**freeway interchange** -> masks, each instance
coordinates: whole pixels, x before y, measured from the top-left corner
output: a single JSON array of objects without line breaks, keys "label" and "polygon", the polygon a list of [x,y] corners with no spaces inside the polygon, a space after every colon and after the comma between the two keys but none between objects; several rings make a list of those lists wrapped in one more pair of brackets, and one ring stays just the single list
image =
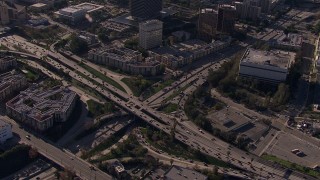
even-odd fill
[{"label": "freeway interchange", "polygon": [[[148,102],[142,102],[98,78],[95,77],[75,62],[56,52],[47,50],[28,42],[22,38],[16,36],[6,37],[6,42],[9,47],[14,47],[13,45],[21,47],[33,54],[32,57],[37,57],[39,61],[44,61],[57,68],[61,69],[72,78],[95,90],[105,97],[111,100],[128,112],[133,114],[153,126],[169,134],[176,120],[151,108],[148,104],[155,101],[166,94],[167,92],[160,93]],[[185,144],[204,153],[230,163],[232,165],[240,169],[247,171],[249,175],[254,174],[255,179],[263,179],[267,178],[276,179],[282,179],[287,170],[273,165],[273,164],[263,160],[259,157],[251,155],[246,152],[234,147],[223,141],[199,129],[195,125],[187,126],[178,121],[175,131],[175,138]],[[38,148],[41,153],[63,166],[72,167],[79,176],[86,179],[110,179],[110,176],[98,170],[94,170],[94,178],[92,175],[93,173],[88,164],[79,158],[75,157],[68,152],[63,151],[39,139],[32,139],[32,141],[25,141]],[[211,64],[196,71],[196,75],[206,71],[212,66],[214,67],[224,60],[224,58],[218,58]],[[191,83],[194,76],[190,75],[190,77],[184,77],[173,86],[170,92],[179,85]],[[292,179],[300,179],[304,177],[307,179],[315,179],[296,172],[289,177]],[[14,131],[18,133],[21,137],[25,137],[25,131],[15,128]],[[15,54],[28,55],[28,53],[24,53],[13,51],[8,51]],[[86,77],[78,74],[83,73]],[[219,68],[213,68],[214,71]]]}]

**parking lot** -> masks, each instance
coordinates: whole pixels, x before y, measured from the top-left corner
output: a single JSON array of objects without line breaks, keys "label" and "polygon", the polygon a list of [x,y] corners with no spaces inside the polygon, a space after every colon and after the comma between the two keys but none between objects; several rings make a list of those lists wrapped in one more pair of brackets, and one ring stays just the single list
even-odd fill
[{"label": "parking lot", "polygon": [[[320,164],[320,149],[319,145],[317,145],[311,144],[294,136],[290,134],[284,133],[279,133],[279,134],[274,140],[266,151],[267,154],[271,154],[276,156],[282,159],[287,160],[300,165],[311,167],[315,166]],[[298,149],[304,153],[305,155],[304,157],[300,157],[291,152],[294,149]]]}]

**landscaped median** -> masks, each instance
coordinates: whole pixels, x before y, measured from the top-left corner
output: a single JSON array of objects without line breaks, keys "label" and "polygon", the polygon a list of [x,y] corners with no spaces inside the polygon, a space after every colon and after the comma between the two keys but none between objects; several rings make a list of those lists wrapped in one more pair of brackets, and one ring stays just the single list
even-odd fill
[{"label": "landscaped median", "polygon": [[169,103],[163,107],[160,108],[160,111],[162,111],[168,114],[173,112],[177,111],[179,107],[178,104],[170,103]]},{"label": "landscaped median", "polygon": [[106,149],[110,147],[114,144],[118,142],[125,134],[129,126],[127,126],[116,132],[108,138],[106,139],[101,143],[95,147],[86,152],[83,153],[81,157],[81,158],[86,159],[87,159]]},{"label": "landscaped median", "polygon": [[124,92],[126,92],[124,88],[118,83],[112,79],[102,73],[91,67],[83,63],[79,63],[80,66],[96,77],[109,84]]},{"label": "landscaped median", "polygon": [[188,159],[199,161],[209,164],[215,165],[221,167],[229,168],[230,166],[231,165],[221,160],[214,157],[212,157],[203,153],[198,149],[198,150],[193,149],[177,140],[170,137],[162,131],[157,130],[147,126],[146,128],[141,128],[141,132],[142,134],[145,138],[146,142],[150,144],[153,147],[158,150],[161,150],[168,153],[171,156],[175,156],[183,158]]},{"label": "landscaped median", "polygon": [[134,78],[123,78],[121,81],[125,83],[132,91],[134,95],[134,96],[139,97],[143,92],[144,91],[148,88],[153,84],[153,82],[142,77],[138,77]]},{"label": "landscaped median", "polygon": [[320,178],[320,172],[318,172],[308,167],[302,166],[291,162],[286,160],[281,159],[275,156],[267,154],[263,154],[261,157],[266,160],[274,162],[279,164],[287,168],[298,171],[311,176],[318,178]]}]

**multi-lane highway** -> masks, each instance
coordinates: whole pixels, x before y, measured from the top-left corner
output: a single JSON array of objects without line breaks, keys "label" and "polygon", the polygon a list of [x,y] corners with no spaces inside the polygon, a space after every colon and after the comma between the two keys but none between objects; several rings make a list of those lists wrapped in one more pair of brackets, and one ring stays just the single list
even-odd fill
[{"label": "multi-lane highway", "polygon": [[[66,62],[71,60],[57,54],[28,43],[28,46],[24,46],[29,51],[39,57],[39,61],[45,55],[49,55],[55,57],[55,60],[48,58],[47,62],[61,69],[75,79],[97,91],[107,98],[113,101],[127,111],[132,113],[139,117],[143,120],[157,128],[158,128],[169,134],[171,127],[173,124],[173,120],[149,107],[146,103],[141,102],[123,92],[118,90],[114,87],[105,83],[101,79],[95,78],[88,72],[87,72],[75,63],[72,68],[62,65]],[[262,160],[258,157],[251,158],[252,156],[241,150],[231,146],[227,143],[220,140],[207,133],[199,131],[196,127],[190,128],[186,128],[184,125],[178,124],[176,128],[176,138],[180,141],[211,156],[216,157],[224,161],[228,161],[235,166],[248,171],[265,178],[282,179],[285,173],[284,170],[274,166]],[[34,145],[42,151],[40,152],[45,152],[46,148],[38,140]],[[82,171],[82,167],[74,166],[76,172],[80,172],[84,173],[89,171]],[[301,176],[295,174],[290,177],[290,179],[301,179]],[[75,69],[86,75],[86,78],[80,77]],[[66,155],[55,152],[59,157],[63,157]],[[305,178],[312,179],[311,177],[307,177]],[[86,178],[89,173],[86,173]],[[99,179],[100,175],[96,177]],[[13,43],[17,43],[14,40]]]}]

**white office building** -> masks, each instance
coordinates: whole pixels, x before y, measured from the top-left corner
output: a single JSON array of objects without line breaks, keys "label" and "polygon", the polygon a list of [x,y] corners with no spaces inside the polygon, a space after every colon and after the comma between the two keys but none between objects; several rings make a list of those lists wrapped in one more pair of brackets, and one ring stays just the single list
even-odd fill
[{"label": "white office building", "polygon": [[102,9],[104,6],[94,4],[90,3],[83,3],[75,6],[71,6],[58,10],[60,11],[55,12],[56,16],[57,16],[62,19],[68,20],[70,23],[74,24],[81,21],[81,20],[85,19],[85,15]]},{"label": "white office building", "polygon": [[11,138],[12,138],[13,134],[12,136],[12,126],[4,121],[0,119],[0,143],[4,143],[7,140]]},{"label": "white office building", "polygon": [[151,49],[157,47],[159,47],[162,43],[162,36],[163,24],[161,21],[157,20],[149,20],[139,24],[139,46],[147,50],[147,49]]},{"label": "white office building", "polygon": [[263,51],[249,48],[245,53],[240,63],[239,75],[243,77],[248,77],[271,83],[279,83],[285,81],[288,73],[289,68],[294,61],[295,53],[276,50],[270,51]]}]

